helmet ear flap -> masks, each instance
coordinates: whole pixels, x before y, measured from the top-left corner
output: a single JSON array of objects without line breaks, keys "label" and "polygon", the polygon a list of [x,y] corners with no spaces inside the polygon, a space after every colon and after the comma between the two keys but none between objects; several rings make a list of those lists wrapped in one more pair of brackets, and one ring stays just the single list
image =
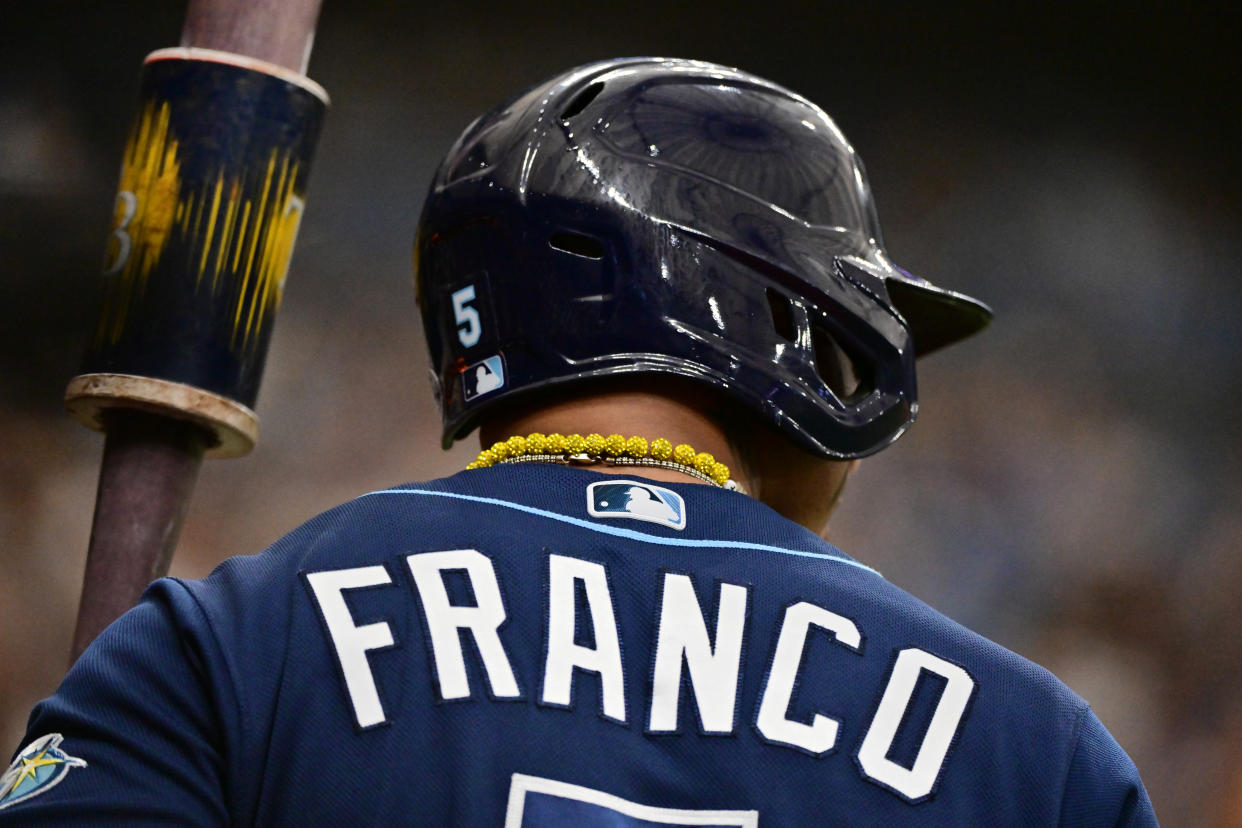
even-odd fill
[{"label": "helmet ear flap", "polygon": [[805,340],[805,334],[799,331],[800,324],[809,334],[814,370],[831,393],[843,404],[855,402],[876,389],[876,377],[873,365],[858,348],[845,344],[830,332],[828,326],[804,313],[795,314],[790,298],[768,285],[764,290],[774,329],[778,337],[792,344]]},{"label": "helmet ear flap", "polygon": [[860,351],[832,334],[827,327],[814,322],[811,327],[811,338],[816,372],[838,400],[847,405],[854,403],[876,390],[876,374],[873,362]]}]

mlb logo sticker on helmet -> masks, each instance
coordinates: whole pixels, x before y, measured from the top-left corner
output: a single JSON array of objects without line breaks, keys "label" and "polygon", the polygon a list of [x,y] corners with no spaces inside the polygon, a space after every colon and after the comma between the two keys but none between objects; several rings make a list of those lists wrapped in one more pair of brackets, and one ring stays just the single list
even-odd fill
[{"label": "mlb logo sticker on helmet", "polygon": [[467,401],[504,387],[506,383],[506,379],[503,359],[501,355],[497,354],[469,366],[462,375],[463,389],[463,397]]},{"label": "mlb logo sticker on helmet", "polygon": [[677,492],[646,482],[626,480],[590,483],[587,488],[588,513],[593,517],[616,518],[628,518],[652,522],[678,530],[684,529],[686,524],[685,504],[683,499]]},{"label": "mlb logo sticker on helmet", "polygon": [[58,749],[64,737],[58,733],[51,733],[35,740],[19,753],[0,780],[0,810],[46,792],[63,780],[70,768],[87,766],[87,762]]}]

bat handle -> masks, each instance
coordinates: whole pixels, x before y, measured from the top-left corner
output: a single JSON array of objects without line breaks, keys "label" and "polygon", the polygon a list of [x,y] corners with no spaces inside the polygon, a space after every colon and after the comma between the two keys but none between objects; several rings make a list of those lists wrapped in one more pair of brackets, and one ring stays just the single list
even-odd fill
[{"label": "bat handle", "polygon": [[182,33],[182,46],[213,49],[255,57],[305,74],[312,47],[316,23],[322,0],[190,0]]},{"label": "bat handle", "polygon": [[167,572],[206,446],[211,438],[205,429],[184,421],[135,410],[116,410],[105,413],[107,432],[83,588],[73,643],[73,659],[112,621],[136,603],[148,583]]}]

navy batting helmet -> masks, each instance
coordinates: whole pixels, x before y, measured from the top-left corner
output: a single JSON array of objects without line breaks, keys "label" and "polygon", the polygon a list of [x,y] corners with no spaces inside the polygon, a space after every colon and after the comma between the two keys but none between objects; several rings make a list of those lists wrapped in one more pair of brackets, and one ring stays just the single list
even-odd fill
[{"label": "navy batting helmet", "polygon": [[914,358],[974,333],[992,317],[985,305],[912,276],[888,261],[862,163],[832,120],[811,102],[767,80],[721,65],[683,60],[640,58],[591,63],[543,83],[476,120],[457,141],[435,176],[420,222],[415,258],[420,304],[443,414],[445,446],[471,430],[482,412],[529,392],[591,378],[629,374],[676,375],[724,391],[785,431],[797,443],[825,457],[850,458],[872,454],[895,440],[913,420],[917,407]]}]

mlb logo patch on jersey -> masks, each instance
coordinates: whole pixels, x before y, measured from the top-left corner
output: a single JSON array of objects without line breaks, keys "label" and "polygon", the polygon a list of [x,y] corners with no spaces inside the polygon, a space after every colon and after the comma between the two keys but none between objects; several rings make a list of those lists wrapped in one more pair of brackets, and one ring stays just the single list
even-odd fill
[{"label": "mlb logo patch on jersey", "polygon": [[503,358],[499,353],[469,366],[462,375],[464,400],[468,401],[504,387],[506,383],[505,368]]},{"label": "mlb logo patch on jersey", "polygon": [[649,828],[656,825],[675,825],[726,828],[757,828],[758,811],[684,809],[660,807],[634,802],[608,793],[560,781],[513,773],[504,828],[591,828],[595,826],[614,828]]},{"label": "mlb logo patch on jersey", "polygon": [[605,481],[588,484],[587,499],[588,512],[592,517],[611,518],[627,518],[652,522],[679,530],[685,529],[686,521],[685,502],[677,492],[646,482],[625,480],[621,481]]},{"label": "mlb logo patch on jersey", "polygon": [[8,769],[0,778],[0,810],[46,792],[63,780],[71,768],[87,766],[86,762],[59,749],[63,736],[57,733],[52,733],[35,740],[20,752]]}]

